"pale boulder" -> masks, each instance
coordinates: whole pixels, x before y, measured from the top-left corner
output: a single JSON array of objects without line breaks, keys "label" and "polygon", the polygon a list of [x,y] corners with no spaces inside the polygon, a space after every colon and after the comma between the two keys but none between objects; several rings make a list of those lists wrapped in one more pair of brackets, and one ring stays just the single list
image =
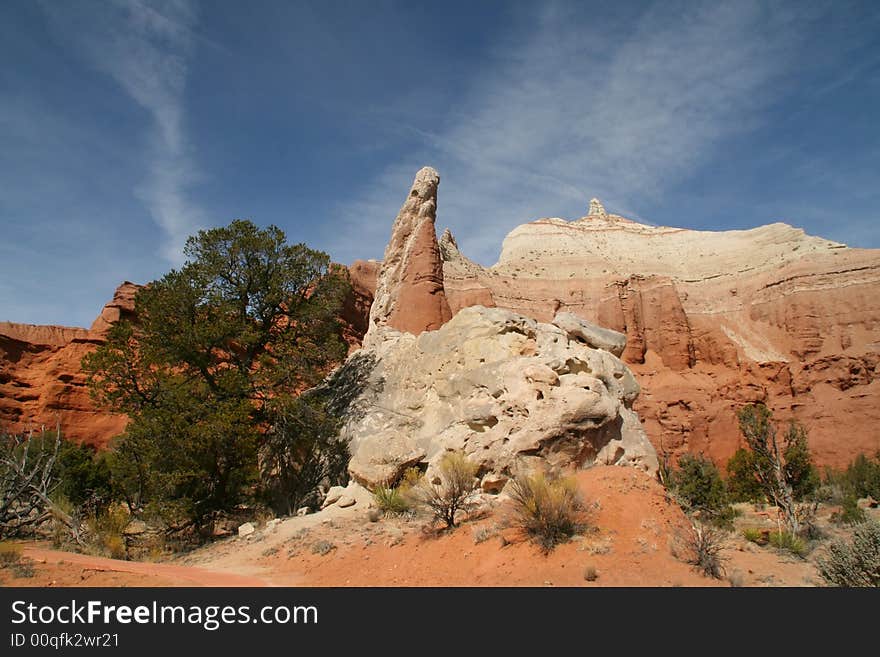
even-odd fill
[{"label": "pale boulder", "polygon": [[628,368],[612,352],[591,348],[553,324],[540,323],[507,310],[477,306],[464,309],[440,329],[416,336],[393,332],[342,367],[371,362],[342,434],[349,441],[351,456],[349,471],[353,479],[366,487],[394,483],[409,466],[427,467],[429,476],[435,476],[437,464],[448,450],[461,450],[479,466],[479,474],[491,490],[523,465],[586,467],[593,463],[627,463],[655,473],[657,457],[631,407],[640,389]]}]

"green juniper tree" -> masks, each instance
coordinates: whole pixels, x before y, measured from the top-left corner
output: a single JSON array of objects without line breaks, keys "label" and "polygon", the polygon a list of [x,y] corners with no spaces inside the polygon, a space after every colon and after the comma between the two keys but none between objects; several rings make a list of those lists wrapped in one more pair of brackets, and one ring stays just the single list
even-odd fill
[{"label": "green juniper tree", "polygon": [[[781,442],[777,438],[777,430],[773,423],[771,411],[764,404],[750,404],[739,411],[738,416],[740,427],[750,454],[743,461],[751,465],[751,474],[762,492],[782,513],[786,527],[791,534],[796,535],[800,532],[805,508],[798,504],[798,500],[805,498],[818,487],[819,479],[809,452],[805,430],[794,422],[790,423]],[[742,470],[741,475],[746,476],[746,472]]]},{"label": "green juniper tree", "polygon": [[282,410],[293,404],[296,394],[318,383],[328,368],[346,356],[337,317],[348,287],[347,271],[331,264],[328,255],[301,244],[287,245],[284,233],[274,225],[262,230],[249,221],[237,220],[225,227],[202,231],[186,242],[185,264],[139,290],[135,300],[136,325],[122,320],[111,328],[106,343],[82,361],[95,397],[132,419],[125,434],[117,440],[113,463],[116,482],[127,501],[137,509],[152,505],[173,525],[203,525],[216,511],[227,510],[240,503],[259,480],[259,455],[268,429]]}]

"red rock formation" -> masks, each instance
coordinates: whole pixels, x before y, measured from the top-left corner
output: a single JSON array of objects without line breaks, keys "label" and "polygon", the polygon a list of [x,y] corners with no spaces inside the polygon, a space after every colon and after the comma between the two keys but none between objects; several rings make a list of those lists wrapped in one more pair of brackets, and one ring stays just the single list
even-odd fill
[{"label": "red rock formation", "polygon": [[505,240],[499,264],[485,269],[463,257],[450,234],[441,239],[446,290],[453,311],[472,305],[496,305],[548,322],[557,311],[570,311],[596,323],[626,333],[629,342],[623,356],[638,376],[643,392],[635,406],[657,450],[702,452],[723,463],[741,443],[735,412],[747,402],[766,402],[781,422],[796,419],[808,428],[812,448],[819,463],[843,467],[856,453],[880,451],[880,273],[880,251],[853,249],[806,234],[785,224],[774,224],[751,230],[714,233],[642,225],[604,211],[594,199],[589,215],[579,220],[543,219],[516,228]]},{"label": "red rock formation", "polygon": [[370,322],[368,337],[381,331],[385,327],[415,334],[439,328],[452,317],[444,290],[443,264],[435,232],[435,224],[439,176],[435,170],[425,166],[417,173],[412,187],[393,225],[392,233],[378,277],[375,298],[370,311]]},{"label": "red rock formation", "polygon": [[358,260],[348,267],[351,291],[346,297],[341,315],[343,336],[351,351],[356,350],[360,345],[368,328],[369,315],[377,283],[377,279],[381,263],[374,260]]},{"label": "red rock formation", "polygon": [[111,302],[106,305],[91,329],[0,323],[0,427],[15,432],[60,426],[64,436],[77,442],[101,446],[124,430],[127,418],[98,408],[91,398],[80,366],[82,358],[103,341],[110,326],[121,317],[133,317],[135,285],[126,281],[117,289]]},{"label": "red rock formation", "polygon": [[443,260],[444,282],[445,291],[452,313],[455,314],[463,308],[478,305],[489,307],[496,307],[492,292],[479,278],[484,269],[461,254],[451,232],[447,227],[439,241],[440,252]]}]

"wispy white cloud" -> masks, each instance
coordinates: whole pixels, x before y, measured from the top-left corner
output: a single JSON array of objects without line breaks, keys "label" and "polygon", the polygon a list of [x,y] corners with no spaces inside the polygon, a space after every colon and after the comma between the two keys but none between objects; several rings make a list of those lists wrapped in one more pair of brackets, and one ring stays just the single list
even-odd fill
[{"label": "wispy white cloud", "polygon": [[202,176],[192,155],[192,148],[187,136],[184,97],[189,70],[188,63],[196,41],[193,31],[197,20],[197,7],[192,0],[112,0],[88,6],[84,3],[44,3],[43,7],[60,39],[70,43],[96,69],[110,76],[133,101],[147,112],[150,123],[150,132],[145,155],[145,179],[133,191],[147,206],[152,217],[163,233],[162,255],[173,264],[180,264],[186,237],[203,225],[204,217],[199,207],[190,201],[186,190]]},{"label": "wispy white cloud", "polygon": [[476,71],[466,97],[453,99],[445,121],[433,117],[433,125],[417,125],[422,135],[421,146],[375,181],[362,197],[339,209],[369,235],[379,234],[387,241],[390,224],[416,169],[425,163],[437,167],[442,176],[437,223],[452,226],[464,251],[487,263],[493,262],[504,235],[517,224],[542,216],[582,216],[592,195],[601,197],[609,209],[634,218],[647,214],[665,191],[695,173],[729,137],[760,124],[761,112],[779,95],[775,86],[791,68],[800,34],[797,23],[807,15],[746,0],[734,3],[661,2],[641,12],[595,21],[577,6],[543,5],[498,43],[485,65]]}]

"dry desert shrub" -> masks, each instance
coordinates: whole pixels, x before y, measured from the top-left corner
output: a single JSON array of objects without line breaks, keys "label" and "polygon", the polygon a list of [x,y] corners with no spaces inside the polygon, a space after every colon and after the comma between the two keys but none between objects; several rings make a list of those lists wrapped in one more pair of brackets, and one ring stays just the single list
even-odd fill
[{"label": "dry desert shrub", "polygon": [[695,523],[687,534],[679,537],[679,544],[676,548],[676,556],[691,564],[700,572],[707,576],[717,579],[721,579],[725,572],[723,564],[725,560],[721,553],[725,546],[724,534],[722,530],[710,525]]},{"label": "dry desert shrub", "polygon": [[587,581],[592,582],[598,579],[599,575],[598,571],[595,566],[589,565],[585,568],[584,575],[584,579]]},{"label": "dry desert shrub", "polygon": [[537,473],[532,475],[517,475],[512,481],[511,494],[518,525],[547,552],[569,539],[583,527],[580,517],[583,506],[577,491],[576,481],[572,478],[564,478]]},{"label": "dry desert shrub", "polygon": [[477,491],[478,482],[476,478],[477,465],[468,460],[462,452],[448,452],[440,462],[438,475],[439,483],[429,482],[426,477],[422,477],[418,484],[413,488],[413,496],[431,511],[435,520],[443,522],[448,529],[456,526],[456,516],[461,511],[467,511],[474,507],[473,499]]}]

